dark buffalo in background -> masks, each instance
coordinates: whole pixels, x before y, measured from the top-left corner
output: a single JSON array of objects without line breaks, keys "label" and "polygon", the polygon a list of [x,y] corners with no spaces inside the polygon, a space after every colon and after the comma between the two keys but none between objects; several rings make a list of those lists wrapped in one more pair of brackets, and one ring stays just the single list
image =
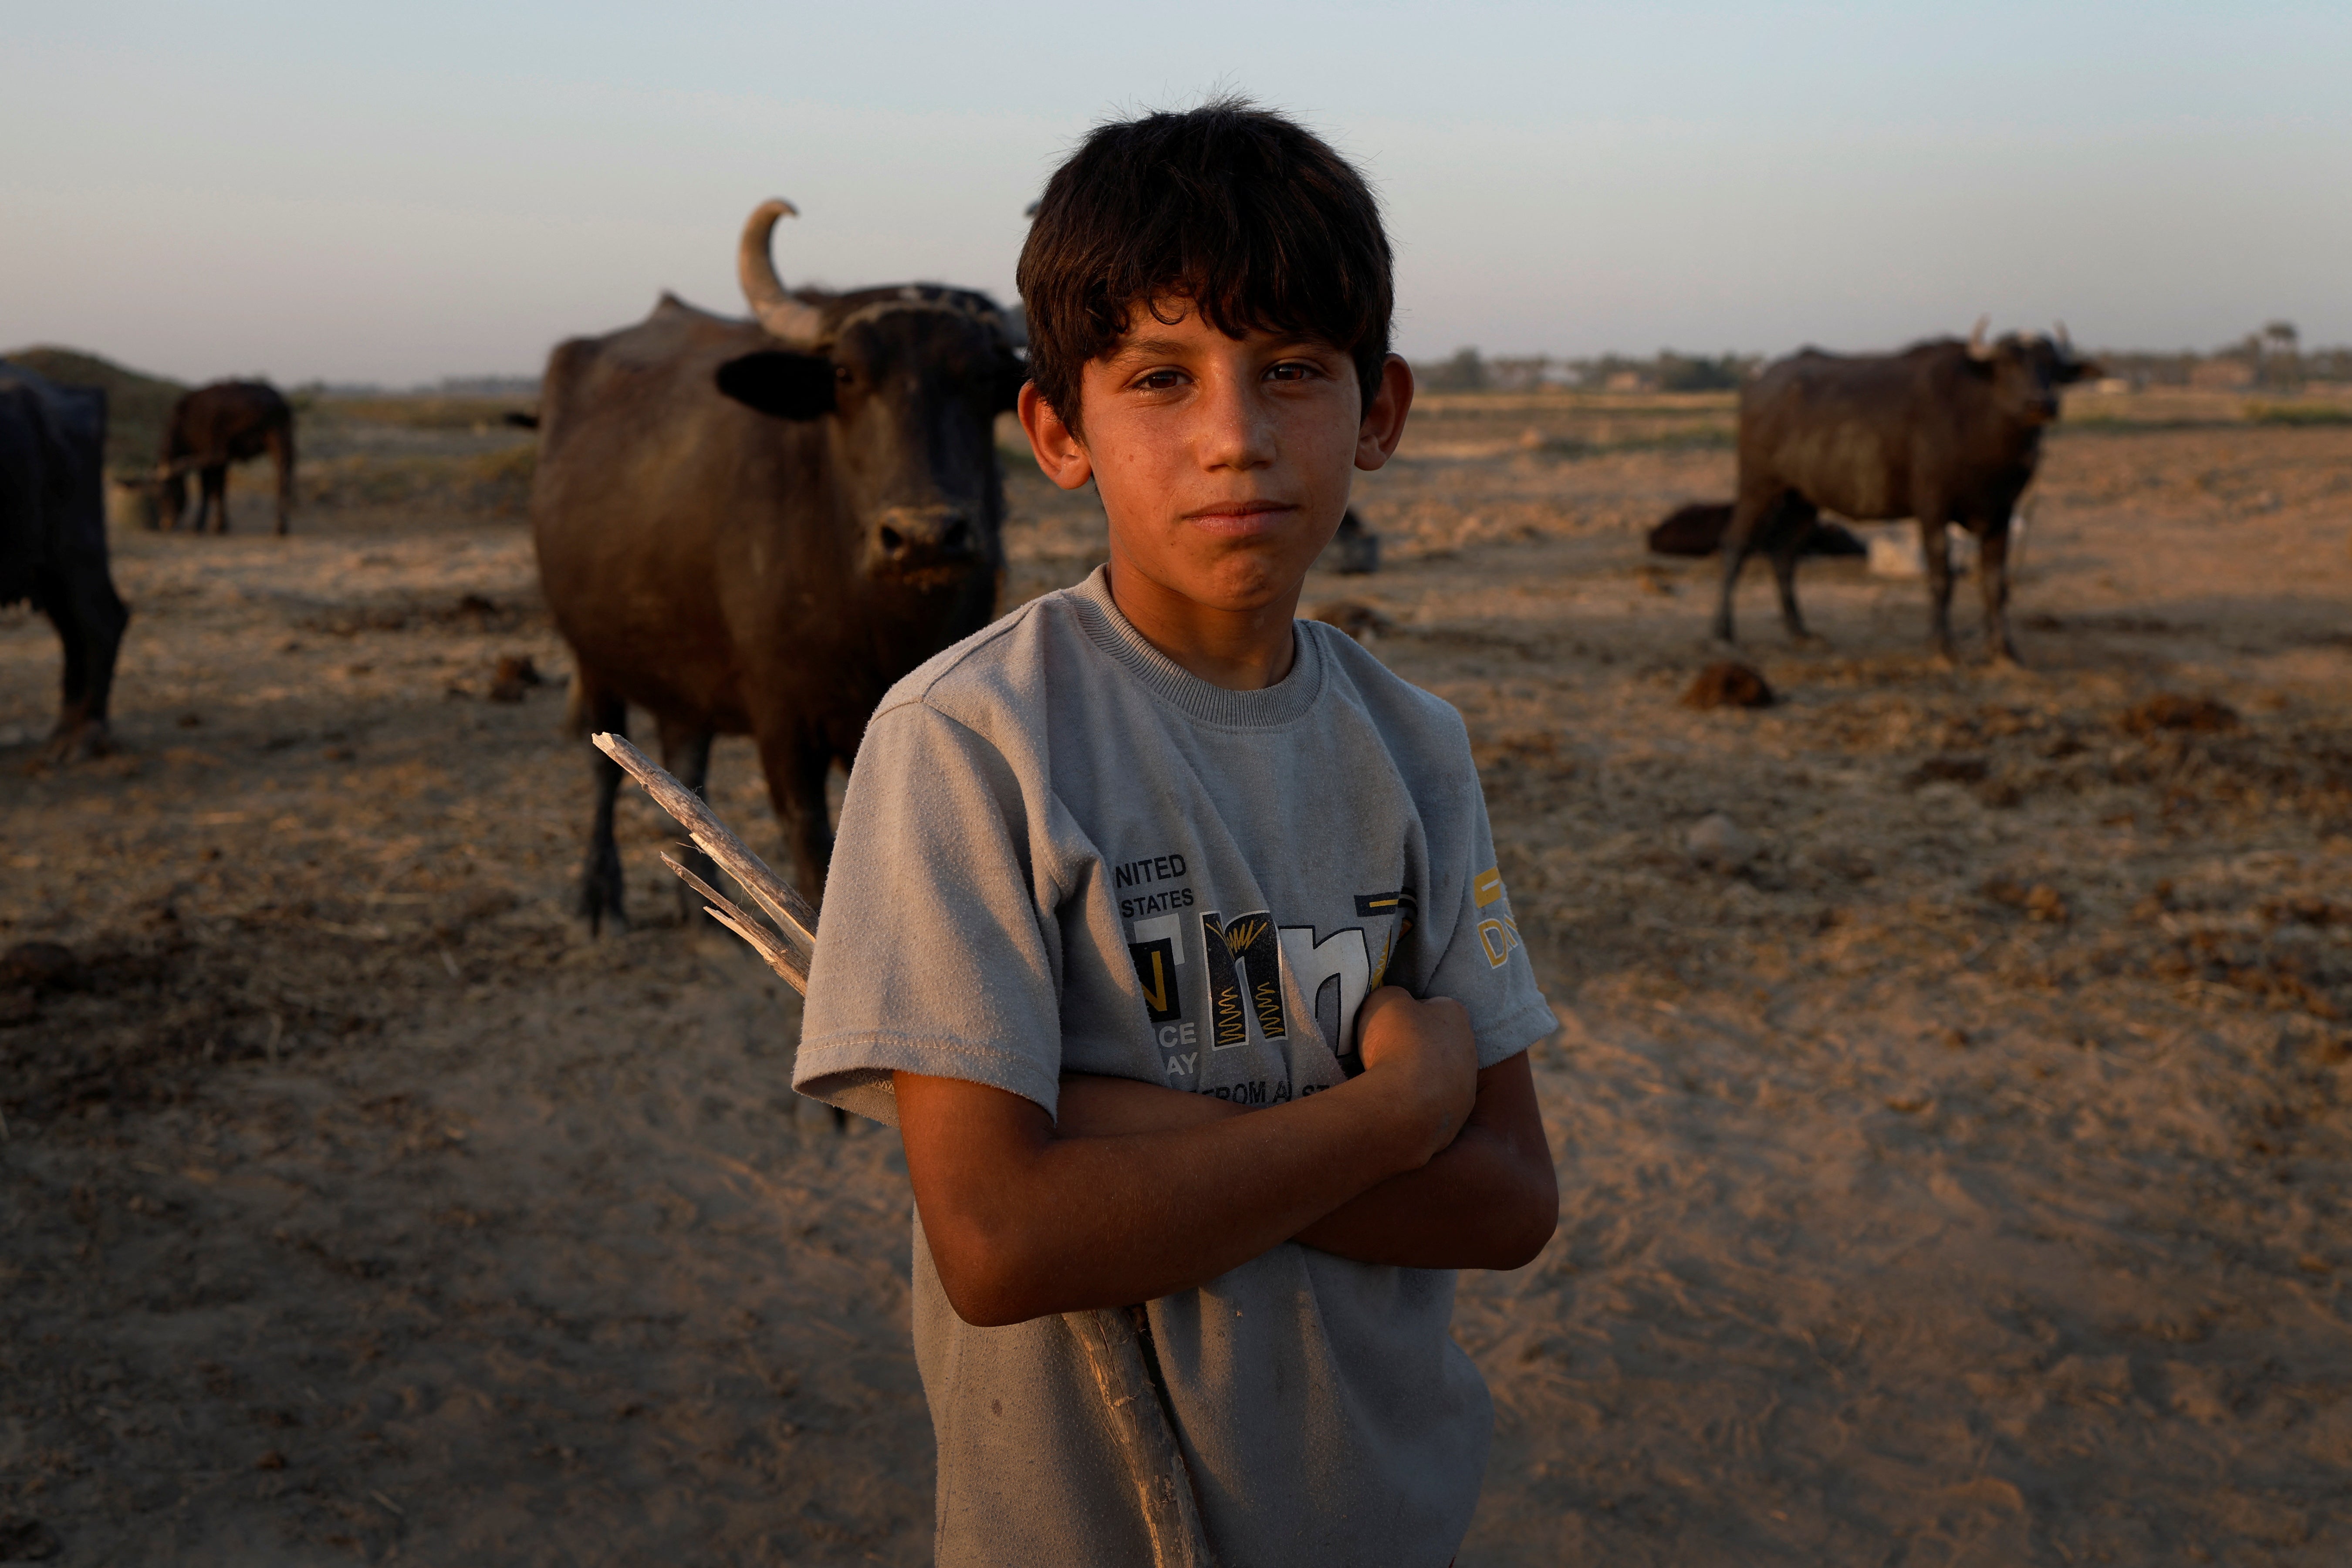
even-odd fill
[{"label": "dark buffalo in background", "polygon": [[1368,574],[1379,572],[1380,537],[1367,529],[1350,507],[1346,510],[1331,541],[1317,563],[1342,574]]},{"label": "dark buffalo in background", "polygon": [[[1692,502],[1680,507],[1654,526],[1646,538],[1647,549],[1654,553],[1679,557],[1701,558],[1715,553],[1720,547],[1735,510],[1732,502]],[[1817,521],[1808,530],[1798,549],[1801,555],[1829,557],[1866,557],[1869,552],[1861,540],[1843,525],[1830,521]],[[1759,538],[1752,547],[1771,550],[1774,541]]]},{"label": "dark buffalo in background", "polygon": [[[820,893],[832,843],[825,784],[834,763],[849,763],[883,691],[917,664],[992,618],[1003,563],[1003,484],[993,436],[996,415],[1012,407],[1024,372],[1003,313],[982,294],[930,285],[786,293],[769,258],[770,232],[789,205],[772,201],[754,210],[739,244],[739,274],[757,322],[710,315],[666,295],[641,324],[556,348],[543,379],[531,512],[541,576],[553,620],[577,657],[574,718],[591,728],[621,731],[631,702],[655,717],[666,764],[690,788],[703,788],[714,734],[753,735],[772,803],[797,858],[798,881],[813,900]],[[623,879],[612,825],[619,767],[594,752],[595,810],[582,901],[592,926],[622,914]]]},{"label": "dark buffalo in background", "polygon": [[276,532],[288,533],[293,496],[295,457],[293,411],[282,395],[266,382],[225,380],[185,394],[173,407],[166,426],[159,464],[162,496],[160,523],[164,530],[177,529],[186,504],[185,475],[193,470],[199,475],[201,494],[193,531],[201,533],[217,507],[217,532],[229,531],[226,481],[229,465],[268,454],[274,458],[277,477]]},{"label": "dark buffalo in background", "polygon": [[1741,390],[1738,427],[1738,488],[1724,543],[1727,557],[1715,636],[1733,640],[1732,595],[1746,556],[1769,540],[1785,626],[1794,638],[1809,637],[1794,595],[1794,572],[1803,541],[1824,508],[1856,521],[1917,520],[1931,595],[1933,647],[1947,659],[1952,656],[1947,523],[1965,527],[1979,539],[1986,639],[1991,658],[2016,660],[2007,618],[2009,527],[2020,496],[2034,475],[2044,429],[2059,416],[2061,387],[2096,370],[2075,356],[2061,326],[2056,336],[2011,334],[1988,346],[1981,321],[1969,340],[1937,339],[1886,356],[1834,356],[1810,349],[1770,365]]},{"label": "dark buffalo in background", "polygon": [[28,599],[53,622],[65,648],[62,706],[47,748],[52,758],[96,754],[108,746],[108,703],[120,643],[130,615],[110,582],[104,518],[102,458],[107,423],[107,396],[99,389],[60,386],[24,368],[0,362],[0,606]]}]

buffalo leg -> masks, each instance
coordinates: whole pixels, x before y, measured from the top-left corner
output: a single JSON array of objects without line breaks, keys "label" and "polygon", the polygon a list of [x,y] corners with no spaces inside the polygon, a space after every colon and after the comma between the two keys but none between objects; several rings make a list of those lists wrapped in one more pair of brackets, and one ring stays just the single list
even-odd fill
[{"label": "buffalo leg", "polygon": [[1922,554],[1931,601],[1931,646],[1937,656],[1949,663],[1955,657],[1949,614],[1953,580],[1948,548],[1948,525],[1942,508],[1921,509],[1918,518]]},{"label": "buffalo leg", "polygon": [[1802,496],[1791,493],[1783,500],[1769,525],[1771,558],[1785,630],[1798,643],[1814,640],[1803,621],[1795,593],[1795,577],[1799,559],[1818,521],[1818,509]]},{"label": "buffalo leg", "polygon": [[[664,767],[686,787],[708,802],[707,784],[713,732],[666,718],[658,721]],[[679,853],[678,859],[706,882],[716,886],[717,868],[703,853],[689,843]],[[693,925],[703,900],[682,880],[677,888],[682,924]]]},{"label": "buffalo leg", "polygon": [[291,429],[272,429],[268,437],[269,449],[275,464],[277,476],[276,515],[276,532],[282,537],[289,532],[294,487],[295,452]]},{"label": "buffalo leg", "polygon": [[1979,539],[1979,569],[1987,657],[1993,663],[2019,664],[2020,660],[2011,637],[2008,615],[2010,520],[2005,510],[1987,525]]},{"label": "buffalo leg", "polygon": [[112,677],[129,613],[104,571],[46,569],[37,585],[37,597],[59,636],[65,658],[60,712],[47,749],[55,760],[100,754],[109,749],[108,710]]},{"label": "buffalo leg", "polygon": [[820,904],[833,843],[826,788],[835,752],[821,735],[796,728],[778,732],[762,732],[759,738],[761,756],[772,805],[794,860],[795,880],[812,905]]},{"label": "buffalo leg", "polygon": [[1757,543],[1757,532],[1767,524],[1780,498],[1775,495],[1751,493],[1744,489],[1735,501],[1732,516],[1723,534],[1721,548],[1725,557],[1721,594],[1713,628],[1714,637],[1727,644],[1736,641],[1733,611],[1734,594],[1742,567]]},{"label": "buffalo leg", "polygon": [[[590,841],[582,889],[582,910],[590,923],[592,935],[600,933],[603,921],[608,915],[618,931],[629,927],[623,905],[624,877],[614,833],[615,801],[624,774],[620,765],[592,746],[591,756],[594,802]],[[625,735],[626,706],[623,698],[591,688],[584,669],[578,676],[583,686],[580,713],[587,721],[589,732],[604,731]]]},{"label": "buffalo leg", "polygon": [[215,518],[214,530],[222,535],[229,531],[229,519],[226,497],[227,468],[225,464],[205,467],[200,472],[200,500],[194,531],[199,534],[205,533],[208,518]]},{"label": "buffalo leg", "polygon": [[[820,733],[781,730],[761,733],[758,742],[773,807],[796,862],[797,882],[812,906],[820,905],[833,843],[827,788],[835,751]],[[830,1109],[835,1131],[845,1131],[847,1116],[838,1106]]]}]

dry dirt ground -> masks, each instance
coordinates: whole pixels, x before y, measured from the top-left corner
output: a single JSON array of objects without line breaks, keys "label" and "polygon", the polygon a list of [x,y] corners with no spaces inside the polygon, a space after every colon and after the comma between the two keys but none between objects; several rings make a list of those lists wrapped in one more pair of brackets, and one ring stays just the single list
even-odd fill
[{"label": "dry dirt ground", "polygon": [[[2246,425],[2230,400],[2077,399],[2045,465],[2018,596],[2025,672],[1943,668],[1922,656],[1922,588],[1814,562],[1801,589],[1824,647],[1787,647],[1759,571],[1740,601],[1748,647],[1780,705],[1701,712],[1676,700],[1701,665],[1714,565],[1646,559],[1639,531],[1674,503],[1728,493],[1721,399],[1434,401],[1396,465],[1359,490],[1389,568],[1308,588],[1376,611],[1381,657],[1462,709],[1478,748],[1513,897],[1563,1030],[1537,1057],[1563,1197],[1559,1236],[1527,1269],[1465,1278],[1455,1331],[1496,1390],[1498,1440],[1465,1563],[2344,1563],[2352,1553],[2352,427]],[[291,538],[121,535],[116,574],[132,606],[111,760],[39,770],[58,658],[45,622],[0,615],[0,945],[58,943],[0,984],[0,1562],[906,1563],[927,1559],[931,1448],[906,1334],[907,1189],[893,1134],[831,1123],[789,1091],[795,1005],[723,931],[681,919],[654,854],[667,829],[640,797],[622,814],[637,927],[592,942],[569,913],[588,798],[583,749],[559,733],[566,659],[537,601],[528,537],[514,521],[357,490],[310,498]],[[1088,506],[1015,475],[1013,598],[1076,578],[1101,548]],[[747,744],[720,747],[715,803],[758,843],[774,842]],[[551,681],[490,700],[494,662],[520,654]],[[1734,853],[1695,859],[1689,829],[1723,812]],[[472,459],[510,480],[503,437],[474,433]]]}]

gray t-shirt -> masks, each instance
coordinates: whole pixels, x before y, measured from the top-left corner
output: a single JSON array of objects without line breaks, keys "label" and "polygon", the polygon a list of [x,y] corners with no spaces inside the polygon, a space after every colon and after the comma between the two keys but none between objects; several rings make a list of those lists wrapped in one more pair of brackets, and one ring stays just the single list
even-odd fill
[{"label": "gray t-shirt", "polygon": [[[823,910],[795,1079],[803,1092],[893,1122],[892,1069],[986,1082],[1055,1110],[1064,1070],[1140,1079],[1263,1107],[1337,1084],[1353,1068],[1356,1009],[1383,982],[1466,1005],[1483,1068],[1517,1054],[1557,1027],[1517,941],[1462,720],[1449,705],[1398,679],[1333,627],[1297,622],[1294,668],[1277,686],[1243,693],[1200,681],[1151,647],[1116,609],[1100,570],[1081,585],[1040,598],[932,659],[895,686],[869,723],[848,788]],[[1154,1342],[1210,1538],[1225,1568],[1322,1563],[1442,1568],[1468,1528],[1491,1436],[1491,1405],[1478,1373],[1449,1337],[1454,1273],[1364,1264],[1286,1243],[1200,1287],[1148,1303]],[[938,1563],[1095,1567],[1150,1560],[1143,1523],[1081,1349],[1058,1316],[996,1329],[964,1324],[944,1297],[917,1220],[913,1271],[915,1348],[939,1442]]]}]

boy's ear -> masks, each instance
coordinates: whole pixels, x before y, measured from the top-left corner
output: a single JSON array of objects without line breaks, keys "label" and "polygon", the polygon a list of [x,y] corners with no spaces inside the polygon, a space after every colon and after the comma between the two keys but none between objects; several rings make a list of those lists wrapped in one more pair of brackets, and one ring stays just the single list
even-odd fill
[{"label": "boy's ear", "polygon": [[1383,362],[1379,387],[1362,416],[1354,462],[1357,468],[1369,472],[1381,468],[1394,453],[1401,441],[1414,394],[1414,381],[1409,363],[1400,356],[1391,353]]},{"label": "boy's ear", "polygon": [[1025,382],[1019,390],[1016,409],[1040,468],[1057,487],[1070,491],[1083,487],[1092,476],[1091,459],[1082,443],[1039,393],[1034,382]]}]

